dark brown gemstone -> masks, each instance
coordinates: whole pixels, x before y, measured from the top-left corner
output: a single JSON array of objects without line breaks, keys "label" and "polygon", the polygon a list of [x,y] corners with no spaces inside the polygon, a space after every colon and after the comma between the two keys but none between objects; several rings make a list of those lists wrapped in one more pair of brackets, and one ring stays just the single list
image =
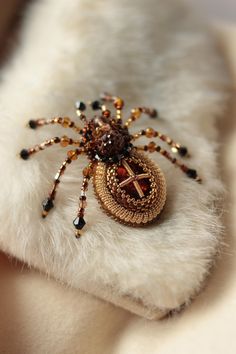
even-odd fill
[{"label": "dark brown gemstone", "polygon": [[28,122],[30,128],[32,129],[36,129],[37,127],[37,121],[34,120],[30,120],[29,123]]},{"label": "dark brown gemstone", "polygon": [[42,204],[43,208],[43,210],[48,212],[49,211],[53,208],[54,205],[52,199],[50,198],[46,198],[43,202]]},{"label": "dark brown gemstone", "polygon": [[77,230],[81,230],[85,225],[86,223],[83,217],[76,217],[73,222],[74,225]]},{"label": "dark brown gemstone", "polygon": [[155,109],[154,109],[150,111],[150,117],[153,118],[159,117],[158,116],[158,111]]},{"label": "dark brown gemstone", "polygon": [[178,151],[179,155],[183,157],[187,155],[188,151],[186,147],[182,146],[178,148]]},{"label": "dark brown gemstone", "polygon": [[20,157],[25,160],[27,160],[29,158],[30,154],[28,150],[26,149],[22,149],[20,153]]},{"label": "dark brown gemstone", "polygon": [[193,169],[188,169],[186,173],[188,176],[189,177],[195,179],[197,178],[197,171]]},{"label": "dark brown gemstone", "polygon": [[59,137],[55,137],[54,140],[55,143],[59,143],[60,142],[60,138]]},{"label": "dark brown gemstone", "polygon": [[[140,198],[139,194],[132,180],[130,183],[122,187],[130,196],[136,198],[136,199]],[[124,166],[119,166],[116,171],[118,180],[119,182],[120,183],[126,180],[130,177],[128,172]],[[137,182],[141,188],[142,192],[146,195],[150,192],[151,188],[149,179],[148,178],[144,178],[144,179],[137,180]],[[133,162],[129,162],[129,165],[134,173],[137,175],[144,173],[142,167],[137,164]]]},{"label": "dark brown gemstone", "polygon": [[75,104],[76,109],[81,111],[85,111],[86,110],[86,106],[85,103],[81,102],[82,101],[77,101]]},{"label": "dark brown gemstone", "polygon": [[93,101],[91,104],[91,108],[94,110],[99,110],[101,107],[101,103],[98,101]]}]

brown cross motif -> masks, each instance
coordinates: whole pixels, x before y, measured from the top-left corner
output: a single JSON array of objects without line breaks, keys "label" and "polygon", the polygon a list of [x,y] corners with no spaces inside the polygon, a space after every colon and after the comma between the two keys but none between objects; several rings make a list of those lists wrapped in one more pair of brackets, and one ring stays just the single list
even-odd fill
[{"label": "brown cross motif", "polygon": [[148,173],[144,173],[136,175],[129,165],[124,159],[122,162],[122,164],[127,171],[129,175],[129,177],[125,180],[120,183],[119,186],[121,188],[129,184],[129,183],[133,183],[140,198],[144,198],[144,194],[138,181],[139,180],[147,178],[150,178],[150,176]]}]

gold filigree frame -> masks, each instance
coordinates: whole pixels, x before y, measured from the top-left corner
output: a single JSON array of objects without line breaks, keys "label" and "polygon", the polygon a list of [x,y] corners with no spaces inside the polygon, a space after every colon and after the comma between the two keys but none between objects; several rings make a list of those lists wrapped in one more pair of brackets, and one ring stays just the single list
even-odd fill
[{"label": "gold filigree frame", "polygon": [[102,162],[98,162],[95,170],[93,181],[95,193],[101,205],[110,216],[122,223],[134,226],[141,226],[154,220],[161,212],[165,204],[166,198],[166,185],[165,178],[160,168],[144,155],[143,153],[133,150],[129,157],[125,158],[126,161],[130,162],[131,160],[140,165],[145,172],[150,174],[151,190],[149,194],[143,198],[137,199],[130,197],[130,195],[120,188],[117,180],[115,177],[116,170],[119,165],[114,163],[109,165]]}]

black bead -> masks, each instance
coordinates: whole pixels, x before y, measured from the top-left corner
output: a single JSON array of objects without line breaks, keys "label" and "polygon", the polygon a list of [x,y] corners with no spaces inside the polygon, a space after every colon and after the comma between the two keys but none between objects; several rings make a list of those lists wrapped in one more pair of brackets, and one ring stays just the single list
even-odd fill
[{"label": "black bead", "polygon": [[181,145],[178,149],[178,151],[179,155],[183,157],[187,155],[188,151],[186,147],[182,146]]},{"label": "black bead", "polygon": [[101,105],[99,101],[93,101],[91,104],[91,108],[94,110],[99,110],[101,107]]},{"label": "black bead", "polygon": [[83,217],[76,217],[73,222],[74,225],[77,230],[81,230],[85,225],[86,223]]},{"label": "black bead", "polygon": [[29,158],[30,154],[28,150],[26,149],[22,149],[20,153],[20,157],[25,160],[27,160]]},{"label": "black bead", "polygon": [[82,101],[77,101],[75,104],[76,109],[81,111],[85,111],[86,110],[86,106],[85,103],[81,102]]},{"label": "black bead", "polygon": [[189,177],[195,179],[197,178],[197,171],[193,169],[188,169],[186,173],[188,176]]},{"label": "black bead", "polygon": [[46,198],[43,202],[42,204],[43,208],[43,210],[48,212],[48,211],[52,209],[54,205],[52,199],[50,198]]},{"label": "black bead", "polygon": [[157,118],[158,116],[158,111],[155,109],[153,109],[150,113],[150,118]]},{"label": "black bead", "polygon": [[36,129],[37,127],[37,121],[34,120],[30,120],[29,123],[28,122],[30,128],[32,129]]},{"label": "black bead", "polygon": [[55,143],[60,143],[61,139],[59,137],[55,137],[54,140]]}]

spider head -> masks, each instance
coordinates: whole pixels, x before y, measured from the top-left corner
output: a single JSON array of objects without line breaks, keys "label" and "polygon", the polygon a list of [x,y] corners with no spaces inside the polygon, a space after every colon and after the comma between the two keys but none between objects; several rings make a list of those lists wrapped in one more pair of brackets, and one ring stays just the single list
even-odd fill
[{"label": "spider head", "polygon": [[85,128],[86,140],[87,149],[89,156],[96,160],[100,160],[106,162],[116,162],[128,155],[132,145],[130,142],[131,138],[127,128],[121,125],[121,123],[114,118],[107,117],[101,116],[96,116],[90,120]]}]

